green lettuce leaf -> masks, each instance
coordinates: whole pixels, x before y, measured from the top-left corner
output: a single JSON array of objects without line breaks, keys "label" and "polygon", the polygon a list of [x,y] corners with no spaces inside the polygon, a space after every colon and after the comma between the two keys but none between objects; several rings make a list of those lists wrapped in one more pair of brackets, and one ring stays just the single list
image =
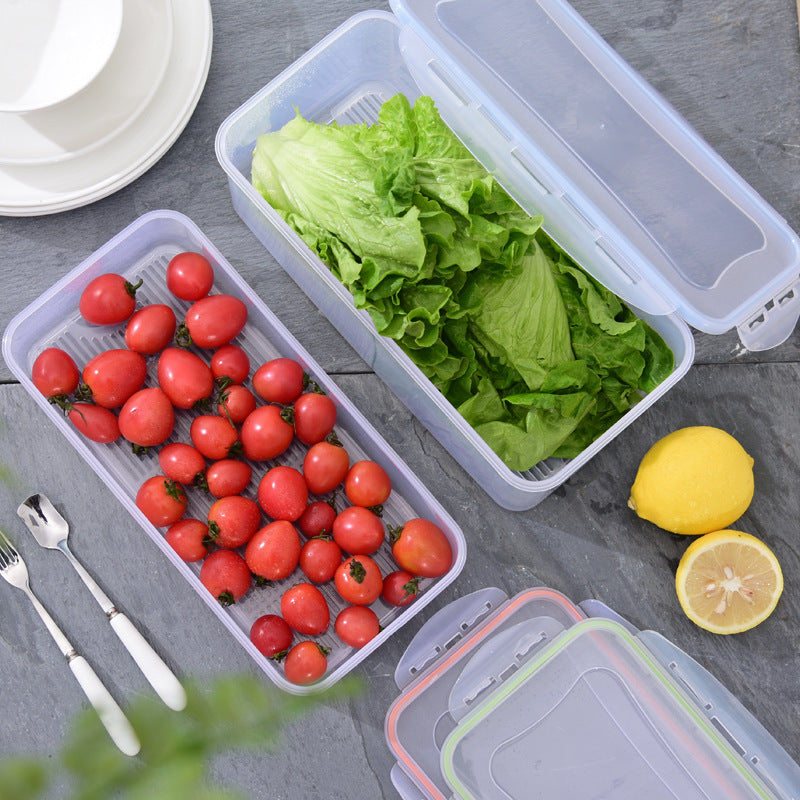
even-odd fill
[{"label": "green lettuce leaf", "polygon": [[657,333],[579,266],[542,229],[542,218],[527,215],[445,125],[430,97],[419,97],[412,106],[406,97],[398,94],[382,105],[375,125],[318,125],[297,116],[280,130],[258,137],[253,155],[252,183],[352,293],[355,305],[369,314],[379,332],[395,341],[512,470],[526,471],[548,457],[573,458],[673,371],[673,354]]}]

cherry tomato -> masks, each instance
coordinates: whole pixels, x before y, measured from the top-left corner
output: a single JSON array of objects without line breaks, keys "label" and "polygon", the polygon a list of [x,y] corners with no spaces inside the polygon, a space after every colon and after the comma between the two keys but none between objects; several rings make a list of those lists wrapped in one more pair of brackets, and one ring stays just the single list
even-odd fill
[{"label": "cherry tomato", "polygon": [[70,406],[68,417],[74,426],[84,437],[99,443],[110,443],[116,441],[120,436],[120,427],[118,419],[111,410],[96,405],[85,403],[75,403]]},{"label": "cherry tomato", "polygon": [[185,514],[187,503],[187,498],[182,486],[163,475],[156,475],[145,480],[138,490],[135,501],[136,505],[150,522],[157,527],[169,526],[178,521]]},{"label": "cherry tomato", "polygon": [[334,625],[335,634],[346,644],[355,648],[363,647],[380,633],[381,628],[378,616],[372,609],[362,605],[353,605],[345,608],[337,615]]},{"label": "cherry tomato", "polygon": [[175,481],[185,485],[194,485],[203,483],[206,466],[206,462],[202,454],[190,444],[179,442],[173,442],[161,448],[158,455],[159,466],[165,475]]},{"label": "cherry tomato", "polygon": [[82,375],[83,383],[90,389],[93,402],[107,408],[119,408],[136,392],[142,388],[147,376],[147,365],[143,356],[131,350],[125,349],[111,349],[102,352],[90,359],[84,367]]},{"label": "cherry tomato", "polygon": [[141,285],[141,280],[136,284],[132,284],[120,275],[113,273],[107,273],[99,276],[90,281],[83,291],[79,300],[79,312],[87,322],[97,325],[110,325],[122,323],[132,315],[135,309],[135,297],[136,291]]},{"label": "cherry tomato", "polygon": [[361,460],[351,466],[344,480],[345,492],[348,498],[354,505],[375,508],[383,504],[388,498],[391,492],[391,479],[382,466],[372,460]]},{"label": "cherry tomato", "polygon": [[193,445],[206,457],[212,460],[220,460],[236,454],[240,450],[239,439],[239,431],[226,418],[211,414],[202,414],[195,417],[190,424],[190,437]]},{"label": "cherry tomato", "polygon": [[206,257],[199,253],[187,251],[179,253],[171,259],[167,267],[166,276],[166,283],[169,290],[174,296],[182,300],[195,301],[205,297],[212,288],[214,279],[214,271],[212,265]]},{"label": "cherry tomato", "polygon": [[256,399],[250,390],[241,384],[231,384],[222,389],[218,396],[217,403],[217,413],[235,424],[241,424],[256,407]]},{"label": "cherry tomato", "polygon": [[241,494],[248,487],[252,474],[252,468],[245,462],[234,459],[222,459],[214,462],[207,470],[205,477],[207,488],[211,495],[218,498],[225,496]]},{"label": "cherry tomato", "polygon": [[226,378],[234,384],[242,384],[247,378],[250,371],[250,361],[246,352],[236,344],[226,344],[217,349],[213,354],[210,363],[210,368],[215,379]]},{"label": "cherry tomato", "polygon": [[367,555],[352,555],[338,567],[334,577],[335,587],[342,598],[346,601],[355,605],[368,605],[375,601],[381,594],[383,581],[380,569],[376,562]]},{"label": "cherry tomato", "polygon": [[416,599],[419,589],[418,587],[419,579],[406,570],[396,570],[385,576],[381,595],[384,601],[393,606],[404,606],[408,605]]},{"label": "cherry tomato", "polygon": [[227,606],[236,602],[244,596],[252,585],[252,576],[243,557],[233,550],[223,550],[212,551],[204,560],[200,569],[199,578],[203,584],[222,605]]},{"label": "cherry tomato", "polygon": [[331,398],[327,395],[316,392],[307,392],[298,397],[293,404],[294,425],[296,437],[305,444],[310,445],[320,442],[331,433],[336,423],[337,413],[336,405]]},{"label": "cherry tomato", "polygon": [[35,359],[31,371],[31,378],[34,385],[46,398],[65,397],[73,393],[78,386],[80,378],[80,372],[73,358],[63,349],[56,347],[50,347],[42,351]]},{"label": "cherry tomato", "polygon": [[359,506],[349,506],[341,511],[335,518],[332,528],[332,534],[335,541],[345,551],[351,554],[359,554],[370,555],[378,550],[385,540],[385,529],[382,521],[374,512],[367,508]]},{"label": "cherry tomato", "polygon": [[329,649],[309,640],[304,640],[293,646],[289,651],[284,661],[284,675],[289,682],[299,685],[306,685],[312,683],[322,677],[327,669],[327,656]]},{"label": "cherry tomato", "polygon": [[294,634],[291,628],[282,617],[274,614],[264,614],[255,620],[250,629],[249,638],[258,650],[266,657],[279,661],[283,659],[291,646]]},{"label": "cherry tomato", "polygon": [[256,532],[261,524],[261,512],[257,503],[249,497],[238,495],[230,495],[215,500],[208,512],[209,537],[221,548],[230,549],[236,548],[246,544]]},{"label": "cherry tomato", "polygon": [[219,294],[204,297],[193,304],[186,313],[185,324],[192,342],[200,348],[218,348],[232,341],[242,330],[247,322],[248,314],[247,307],[243,301],[231,295]]},{"label": "cherry tomato", "polygon": [[453,561],[452,547],[444,532],[433,522],[420,518],[414,518],[404,523],[400,528],[391,531],[392,555],[399,566],[415,575],[432,578],[443,575],[451,568]]},{"label": "cherry tomato", "polygon": [[318,635],[324,633],[328,628],[330,621],[330,614],[328,605],[322,592],[312,584],[303,582],[295,585],[285,591],[280,602],[281,614],[290,626],[299,633],[310,635]]},{"label": "cherry tomato", "polygon": [[192,518],[183,518],[172,524],[165,534],[165,538],[181,559],[187,562],[195,562],[200,561],[208,555],[208,548],[206,542],[208,535],[208,525],[203,521]]},{"label": "cherry tomato", "polygon": [[177,323],[174,311],[167,305],[153,303],[136,310],[127,323],[124,336],[126,345],[129,349],[144,355],[157,353],[169,345],[175,333]]},{"label": "cherry tomato", "polygon": [[343,446],[326,441],[321,441],[311,446],[305,455],[302,470],[309,489],[313,494],[326,494],[340,485],[347,474],[350,462],[348,453]]},{"label": "cherry tomato", "polygon": [[304,543],[301,549],[299,559],[299,566],[308,579],[315,583],[324,583],[332,579],[342,560],[342,551],[338,544],[329,537],[321,536],[310,539]]},{"label": "cherry tomato", "polygon": [[270,580],[280,580],[289,576],[297,568],[301,547],[299,534],[290,522],[283,520],[276,520],[259,529],[249,540],[245,552],[245,558],[250,569],[255,575]]},{"label": "cherry tomato", "polygon": [[170,399],[174,406],[184,409],[192,408],[197,402],[211,396],[214,388],[214,380],[210,368],[197,354],[181,348],[169,347],[162,351],[157,364],[157,379],[160,387]]},{"label": "cherry tomato", "polygon": [[267,515],[273,519],[296,521],[304,511],[308,502],[308,490],[302,474],[294,468],[286,465],[279,465],[268,470],[261,479],[257,491],[259,503]]},{"label": "cherry tomato", "polygon": [[134,444],[143,447],[157,446],[163,443],[172,433],[175,420],[174,409],[167,395],[158,387],[148,387],[138,391],[126,401],[119,413],[119,428],[123,437]]},{"label": "cherry tomato", "polygon": [[286,405],[293,403],[302,393],[307,381],[307,376],[301,364],[294,359],[279,357],[271,360],[261,365],[254,374],[252,381],[254,389],[258,395],[268,402]]},{"label": "cherry tomato", "polygon": [[240,435],[244,454],[248,459],[257,461],[273,459],[285,452],[291,444],[294,436],[294,427],[281,417],[281,407],[276,405],[265,405],[257,408],[246,418],[242,424]]},{"label": "cherry tomato", "polygon": [[319,500],[309,504],[298,519],[297,524],[301,531],[309,538],[326,533],[330,534],[337,513],[333,505],[326,501]]}]

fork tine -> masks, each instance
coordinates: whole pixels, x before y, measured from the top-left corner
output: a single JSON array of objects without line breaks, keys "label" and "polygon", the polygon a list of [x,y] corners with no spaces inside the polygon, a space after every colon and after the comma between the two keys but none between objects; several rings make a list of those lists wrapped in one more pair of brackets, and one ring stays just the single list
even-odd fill
[{"label": "fork tine", "polygon": [[0,528],[0,554],[5,555],[10,562],[18,558],[18,554],[12,543]]}]

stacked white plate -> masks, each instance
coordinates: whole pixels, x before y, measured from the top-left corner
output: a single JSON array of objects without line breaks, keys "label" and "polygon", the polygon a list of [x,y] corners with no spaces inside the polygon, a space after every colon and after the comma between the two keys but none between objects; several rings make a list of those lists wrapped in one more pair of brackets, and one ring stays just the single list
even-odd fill
[{"label": "stacked white plate", "polygon": [[[50,29],[19,52],[36,53],[36,63],[20,62],[13,83],[0,82],[0,215],[27,216],[55,213],[85,205],[113,193],[142,175],[166,153],[186,126],[198,102],[208,75],[212,44],[212,21],[209,0],[102,0],[105,16],[83,14],[103,30],[69,30],[59,37],[58,15],[71,6],[82,5],[83,12],[94,4],[88,0],[39,0],[33,5],[49,5],[56,9]],[[34,0],[0,0],[1,12],[9,18]],[[65,76],[61,82],[39,79],[37,73],[47,71]],[[80,63],[80,70],[57,69],[58,58],[67,64]],[[69,51],[80,46],[85,57],[76,60]],[[10,59],[12,41],[3,50]]]}]

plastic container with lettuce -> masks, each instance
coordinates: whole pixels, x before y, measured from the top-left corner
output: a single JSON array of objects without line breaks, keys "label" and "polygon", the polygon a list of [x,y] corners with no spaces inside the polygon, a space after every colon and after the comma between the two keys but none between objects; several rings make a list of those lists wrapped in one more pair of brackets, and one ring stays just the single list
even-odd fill
[{"label": "plastic container with lettuce", "polygon": [[569,458],[576,456],[673,370],[673,354],[655,331],[571,260],[541,229],[542,218],[527,215],[443,123],[430,97],[422,96],[412,106],[402,94],[384,102],[375,125],[319,125],[297,116],[281,129],[258,137],[252,161],[252,183],[352,293],[356,306],[367,310],[381,335],[391,336],[511,469],[524,472],[550,456]]}]

